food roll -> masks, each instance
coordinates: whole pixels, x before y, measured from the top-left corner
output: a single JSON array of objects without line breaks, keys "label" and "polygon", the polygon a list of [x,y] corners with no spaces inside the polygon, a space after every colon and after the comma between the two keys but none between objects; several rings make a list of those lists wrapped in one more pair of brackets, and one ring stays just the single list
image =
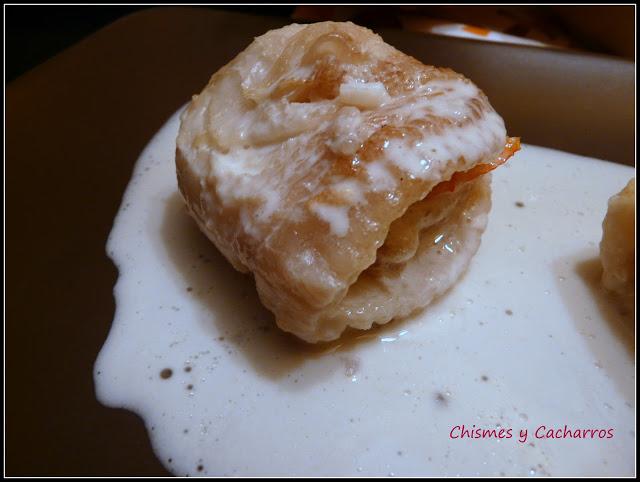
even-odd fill
[{"label": "food roll", "polygon": [[519,147],[519,139],[507,137],[504,123],[481,90],[465,77],[449,69],[428,66],[390,46],[371,30],[350,23],[323,22],[309,25],[289,25],[257,37],[243,52],[213,75],[202,92],[194,97],[182,115],[176,153],[177,183],[190,212],[200,228],[237,270],[253,275],[261,301],[274,314],[278,327],[312,343],[337,339],[347,327],[367,329],[421,309],[452,286],[464,272],[478,248],[490,208],[490,171],[506,161]]}]

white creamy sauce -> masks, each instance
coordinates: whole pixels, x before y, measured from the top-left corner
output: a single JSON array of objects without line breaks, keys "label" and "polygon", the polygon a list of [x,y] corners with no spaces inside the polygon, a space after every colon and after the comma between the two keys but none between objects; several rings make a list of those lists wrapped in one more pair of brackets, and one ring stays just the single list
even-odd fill
[{"label": "white creamy sauce", "polygon": [[[401,139],[392,139],[389,143],[385,153],[389,161],[415,178],[425,177],[425,173],[429,170],[432,161],[433,153],[429,152],[425,153],[421,143],[418,144],[414,143],[407,146],[407,142]],[[447,145],[443,143],[437,142],[442,145]]]},{"label": "white creamy sauce", "polygon": [[[281,334],[258,299],[252,277],[236,273],[197,228],[186,212],[176,186],[174,156],[178,119],[175,115],[153,140],[139,159],[106,247],[120,273],[114,292],[117,307],[112,328],[94,367],[96,394],[102,404],[130,409],[142,417],[158,459],[175,475],[404,476],[528,476],[534,474],[564,476],[632,476],[635,471],[635,372],[632,322],[629,336],[599,294],[598,244],[609,197],[620,190],[634,173],[632,168],[527,145],[493,176],[493,207],[482,243],[465,276],[448,293],[422,313],[322,353],[305,351]],[[555,440],[531,438],[539,425],[561,428],[566,424],[573,428],[612,428],[614,438],[601,440]],[[513,428],[513,439],[450,439],[451,428],[461,425],[483,428]],[[305,259],[291,259],[291,269],[315,269],[316,259],[311,251]],[[528,429],[528,443],[517,443],[519,429]]]},{"label": "white creamy sauce", "polygon": [[427,115],[452,119],[460,121],[470,114],[467,104],[470,100],[478,97],[479,91],[474,84],[458,80],[440,80],[431,81],[420,89],[410,94],[408,99],[402,97],[400,101],[393,100],[393,112],[406,121],[422,120]]},{"label": "white creamy sauce", "polygon": [[239,204],[248,199],[258,199],[261,203],[261,208],[255,213],[249,212],[243,207],[241,213],[244,227],[247,233],[259,236],[260,232],[256,227],[257,222],[263,223],[267,222],[274,212],[281,208],[282,196],[278,187],[269,177],[262,175],[264,166],[258,162],[260,155],[268,155],[273,148],[265,148],[247,154],[257,162],[251,162],[239,163],[234,161],[237,155],[237,150],[217,156],[217,163],[207,163],[211,172],[216,176],[225,178],[229,182],[217,183],[216,190],[218,196],[224,199],[226,203],[235,203]]},{"label": "white creamy sauce", "polygon": [[[471,82],[443,80],[435,80],[427,84],[426,91],[433,95],[422,99],[423,105],[432,115],[459,119],[465,115],[467,110],[466,103],[470,100],[476,98],[479,94],[478,88]],[[421,111],[419,110],[408,111],[410,118],[419,118],[417,114]]]},{"label": "white creamy sauce", "polygon": [[467,162],[465,169],[470,168],[469,160],[479,157],[488,162],[493,153],[489,147],[493,145],[500,145],[500,140],[507,138],[503,120],[494,112],[487,112],[480,121],[459,127],[455,126],[445,130],[442,134],[434,136],[426,136],[416,143],[400,139],[391,140],[386,151],[387,156],[392,163],[416,178],[426,178],[438,179],[439,172],[431,173],[429,168],[434,164],[441,166],[443,161],[449,159],[457,160],[463,158]]},{"label": "white creamy sauce", "polygon": [[386,167],[384,162],[380,161],[375,161],[366,164],[366,167],[368,178],[371,183],[371,188],[373,192],[392,191],[397,186],[397,182],[395,179]]},{"label": "white creamy sauce", "polygon": [[373,132],[370,126],[363,124],[363,117],[360,111],[355,107],[354,106],[343,107],[338,111],[337,116],[333,124],[332,136],[327,143],[328,146],[334,153],[348,156],[354,155],[357,151]]},{"label": "white creamy sauce", "polygon": [[345,178],[335,181],[332,185],[332,190],[337,196],[351,205],[353,205],[366,202],[365,201],[363,190],[364,186],[359,181],[352,179]]},{"label": "white creamy sauce", "polygon": [[442,94],[428,97],[418,95],[410,102],[405,101],[392,111],[406,122],[427,119],[432,116],[448,119],[462,124],[455,124],[433,134],[427,134],[417,141],[400,138],[390,140],[385,151],[388,161],[415,178],[438,178],[440,171],[431,173],[430,168],[433,164],[439,165],[450,159],[456,160],[464,158],[469,169],[469,160],[480,157],[488,161],[493,154],[491,146],[500,145],[506,137],[506,131],[502,118],[493,111],[483,112],[480,119],[465,123],[473,114],[468,107],[468,101],[478,95],[478,90],[473,84],[457,81],[437,82],[428,83],[424,91]]},{"label": "white creamy sauce", "polygon": [[260,210],[258,213],[258,219],[262,222],[267,222],[273,214],[275,212],[280,208],[281,204],[281,196],[277,191],[273,190],[265,190],[260,193],[262,198],[264,201]]},{"label": "white creamy sauce", "polygon": [[315,214],[323,221],[329,224],[332,233],[336,236],[343,237],[347,234],[349,227],[349,218],[348,213],[350,209],[346,206],[334,206],[322,203],[313,202],[310,206],[310,210]]},{"label": "white creamy sauce", "polygon": [[282,141],[307,131],[311,131],[318,128],[329,113],[333,111],[334,107],[329,101],[309,103],[291,103],[281,100],[261,103],[261,105],[243,115],[241,124],[249,129],[248,140],[258,145]]},{"label": "white creamy sauce", "polygon": [[382,82],[369,82],[351,81],[340,85],[339,94],[339,100],[342,104],[354,106],[364,109],[374,109],[380,107],[391,99]]}]

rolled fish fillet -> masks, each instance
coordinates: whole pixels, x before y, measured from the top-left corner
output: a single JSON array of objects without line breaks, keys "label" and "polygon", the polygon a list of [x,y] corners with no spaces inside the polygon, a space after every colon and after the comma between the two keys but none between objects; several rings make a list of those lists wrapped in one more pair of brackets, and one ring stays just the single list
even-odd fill
[{"label": "rolled fish fillet", "polygon": [[214,75],[183,113],[177,142],[176,163],[179,188],[196,223],[237,270],[253,274],[261,301],[274,313],[279,327],[309,342],[336,340],[347,327],[366,329],[412,313],[449,288],[465,270],[478,247],[490,207],[490,172],[520,148],[518,139],[507,137],[503,121],[472,82],[451,70],[427,66],[388,45],[374,32],[350,23],[323,22],[309,25],[291,25],[262,35]]}]

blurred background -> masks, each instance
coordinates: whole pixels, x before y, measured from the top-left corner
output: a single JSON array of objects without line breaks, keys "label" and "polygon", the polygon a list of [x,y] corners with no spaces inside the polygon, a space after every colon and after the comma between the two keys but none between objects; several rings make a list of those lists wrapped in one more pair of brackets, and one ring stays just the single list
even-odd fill
[{"label": "blurred background", "polygon": [[[622,57],[633,60],[635,56],[635,4],[610,6],[606,5],[524,6],[321,6],[209,6],[200,8],[234,11],[257,15],[288,17],[297,22],[308,22],[326,20],[352,21],[371,28],[392,27],[431,34],[474,38],[478,40],[536,45],[545,48],[564,48]],[[164,7],[134,6],[13,6],[5,6],[5,77],[8,82],[113,21],[142,9]]]}]

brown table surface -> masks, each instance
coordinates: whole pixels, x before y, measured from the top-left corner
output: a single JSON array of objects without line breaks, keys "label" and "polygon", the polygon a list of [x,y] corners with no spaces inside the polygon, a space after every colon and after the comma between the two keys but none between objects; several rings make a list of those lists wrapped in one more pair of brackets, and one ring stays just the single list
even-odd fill
[{"label": "brown table surface", "polygon": [[[128,411],[104,408],[95,399],[91,367],[109,330],[114,310],[112,291],[118,273],[105,254],[105,243],[134,163],[146,143],[176,109],[203,87],[210,75],[265,30],[288,23],[288,19],[262,18],[195,8],[155,8],[121,19],[14,81],[6,89],[6,423],[6,475],[169,475],[154,457],[141,419]],[[612,58],[426,36],[382,30],[381,35],[392,44],[426,62],[451,67],[469,76],[485,90],[497,110],[502,114],[512,135],[521,135],[525,141],[634,165],[634,64]]]}]

